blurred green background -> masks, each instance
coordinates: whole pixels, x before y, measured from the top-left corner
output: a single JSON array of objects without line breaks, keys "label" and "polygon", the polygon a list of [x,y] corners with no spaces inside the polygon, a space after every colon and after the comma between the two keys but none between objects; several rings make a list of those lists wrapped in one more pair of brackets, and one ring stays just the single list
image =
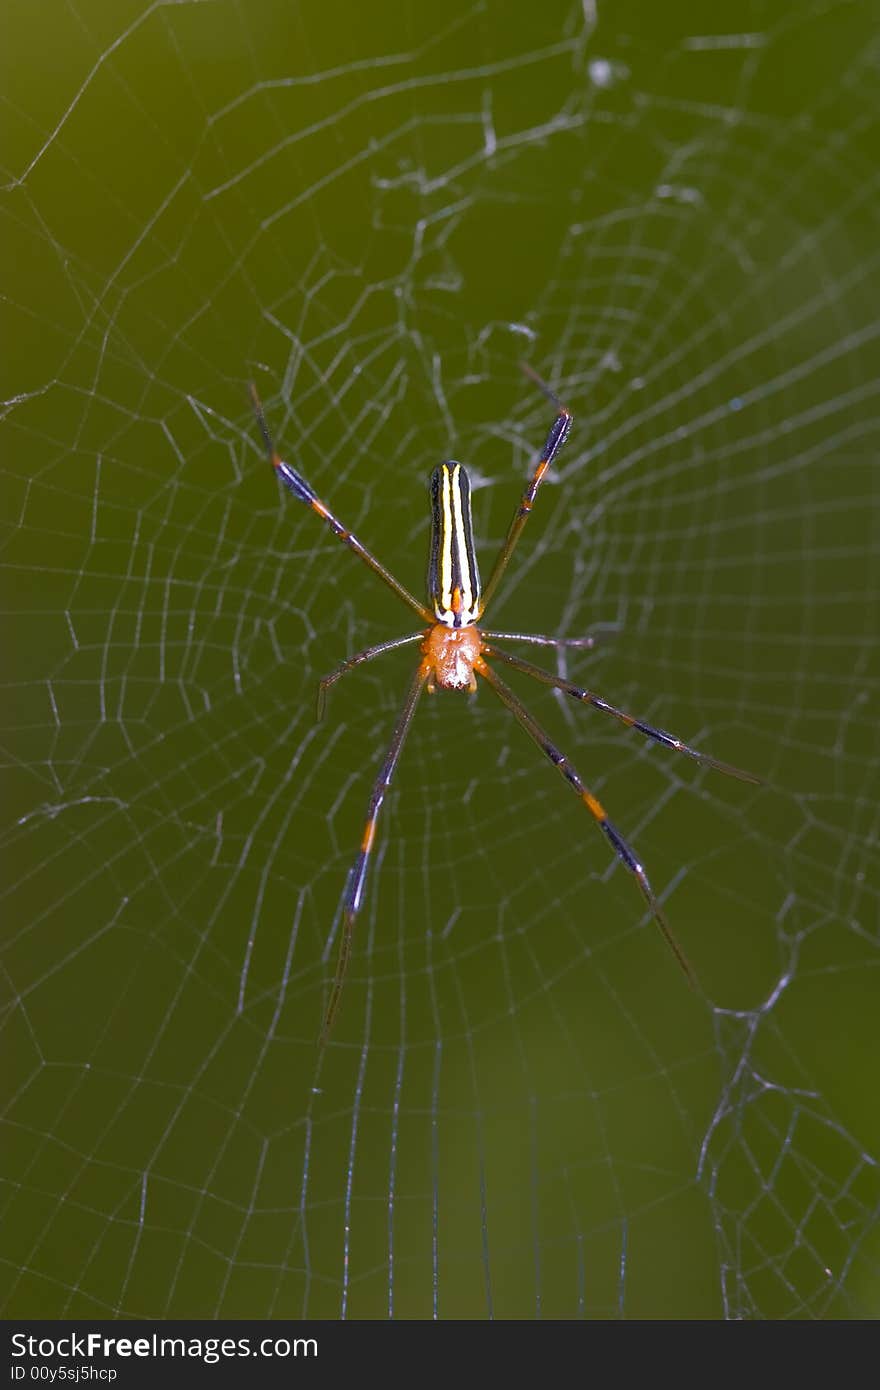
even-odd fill
[{"label": "blurred green background", "polygon": [[[19,4],[7,16],[3,77],[5,748],[3,1261],[6,1316],[865,1317],[880,1313],[876,1078],[879,345],[877,20],[870,3],[388,4],[254,2]],[[281,449],[406,584],[421,594],[427,551],[427,474],[440,457],[469,463],[484,575],[549,421],[547,404],[518,370],[524,355],[560,390],[576,423],[490,619],[506,629],[603,636],[596,653],[538,654],[622,706],[767,779],[761,790],[726,780],[520,681],[516,685],[637,847],[703,987],[691,994],[625,875],[563,784],[491,697],[425,699],[388,801],[340,1018],[327,1051],[316,1049],[346,871],[414,656],[407,648],[349,676],[315,726],[315,681],[352,650],[411,629],[409,616],[270,475],[247,404],[246,382],[256,380]]]}]

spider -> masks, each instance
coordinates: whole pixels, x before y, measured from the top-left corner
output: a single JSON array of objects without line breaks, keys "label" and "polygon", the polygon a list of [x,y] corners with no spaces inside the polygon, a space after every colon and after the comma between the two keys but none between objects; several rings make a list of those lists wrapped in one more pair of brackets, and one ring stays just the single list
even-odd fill
[{"label": "spider", "polygon": [[486,630],[479,623],[497,588],[533,508],[542,480],[566,441],[572,424],[572,413],[526,363],[521,365],[557,410],[540,458],[529,478],[485,587],[481,586],[473,542],[469,479],[464,465],[450,460],[434,468],[430,480],[432,526],[427,584],[430,607],[419,602],[332,513],[298,470],[281,458],[274,445],[256,388],[251,383],[250,392],[257,422],[276,476],[295,498],[310,508],[422,621],[419,631],[375,644],[346,659],[318,684],[318,718],[322,719],[328,690],[346,673],[381,654],[405,645],[418,643],[420,656],[369,800],[367,818],[359,850],[348,877],[337,966],[318,1041],[324,1044],[335,1020],[352,951],[354,929],[363,901],[378,819],[422,691],[477,691],[477,677],[483,678],[527,734],[566,780],[636,881],[656,923],[692,987],[697,983],[694,972],[671,930],[639,858],[575,768],[486,658],[492,659],[615,718],[626,727],[722,773],[758,785],[760,778],[690,747],[680,739],[618,709],[596,693],[542,669],[496,645],[500,641],[558,647],[593,647],[594,638],[563,638]]}]

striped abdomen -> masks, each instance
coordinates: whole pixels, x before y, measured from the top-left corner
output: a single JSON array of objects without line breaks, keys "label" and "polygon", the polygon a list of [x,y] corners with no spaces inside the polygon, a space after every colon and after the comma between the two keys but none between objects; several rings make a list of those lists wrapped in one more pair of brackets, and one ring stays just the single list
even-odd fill
[{"label": "striped abdomen", "polygon": [[447,462],[436,467],[431,477],[432,532],[428,576],[428,593],[438,622],[450,627],[463,627],[475,623],[479,617],[481,591],[479,574],[473,543],[469,480],[465,470],[459,463]]}]

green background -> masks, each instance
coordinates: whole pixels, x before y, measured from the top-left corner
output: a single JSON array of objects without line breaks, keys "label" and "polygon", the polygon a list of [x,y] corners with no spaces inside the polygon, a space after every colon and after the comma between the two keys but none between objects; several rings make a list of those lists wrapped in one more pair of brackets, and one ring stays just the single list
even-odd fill
[{"label": "green background", "polygon": [[[4,1308],[7,1316],[278,1317],[877,1316],[878,1299],[877,925],[878,329],[878,32],[871,4],[467,4],[216,3],[168,5],[12,5],[3,60],[3,547],[6,630],[4,849]],[[635,843],[702,984],[691,994],[622,871],[564,786],[491,697],[425,699],[388,801],[342,1010],[328,1049],[316,1049],[342,893],[374,775],[413,664],[407,648],[348,677],[315,726],[315,681],[351,651],[411,628],[407,613],[271,478],[247,404],[246,382],[256,380],[281,449],[405,584],[421,595],[427,552],[427,474],[440,457],[468,462],[484,576],[549,421],[547,404],[518,371],[526,355],[566,399],[576,424],[492,614],[493,626],[603,637],[596,654],[568,654],[564,668],[617,703],[766,778],[761,790],[726,780],[520,681],[517,687]]]}]

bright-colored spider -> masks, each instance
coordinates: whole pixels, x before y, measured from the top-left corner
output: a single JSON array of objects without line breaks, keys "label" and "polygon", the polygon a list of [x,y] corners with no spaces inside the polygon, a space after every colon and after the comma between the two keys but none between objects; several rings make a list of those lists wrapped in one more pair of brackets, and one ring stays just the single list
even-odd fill
[{"label": "bright-colored spider", "polygon": [[522,642],[542,646],[591,647],[593,638],[562,639],[530,634],[492,632],[478,624],[498,585],[529,516],[543,478],[565,442],[572,423],[571,413],[525,363],[524,367],[557,409],[541,456],[525,488],[485,588],[481,587],[473,543],[469,480],[464,466],[453,461],[440,464],[431,475],[432,530],[428,579],[430,608],[419,602],[330,511],[299,472],[280,457],[273,443],[256,389],[251,385],[253,407],[275,474],[293,496],[308,506],[428,625],[414,633],[376,644],[350,657],[319,683],[318,717],[322,718],[327,690],[348,671],[382,653],[410,643],[420,643],[420,659],[393,732],[389,748],[373,788],[360,849],[349,876],[345,896],[338,963],[321,1030],[320,1041],[325,1042],[336,1015],[352,949],[354,924],[363,902],[370,855],[374,846],[377,822],[422,690],[475,691],[480,675],[576,793],[607,838],[617,856],[633,874],[659,928],[692,986],[696,976],[669,926],[639,858],[568,760],[485,658],[500,662],[611,716],[653,740],[723,773],[756,785],[761,779],[694,749],[672,735],[619,710],[597,694],[550,673],[494,645],[498,641]]}]

